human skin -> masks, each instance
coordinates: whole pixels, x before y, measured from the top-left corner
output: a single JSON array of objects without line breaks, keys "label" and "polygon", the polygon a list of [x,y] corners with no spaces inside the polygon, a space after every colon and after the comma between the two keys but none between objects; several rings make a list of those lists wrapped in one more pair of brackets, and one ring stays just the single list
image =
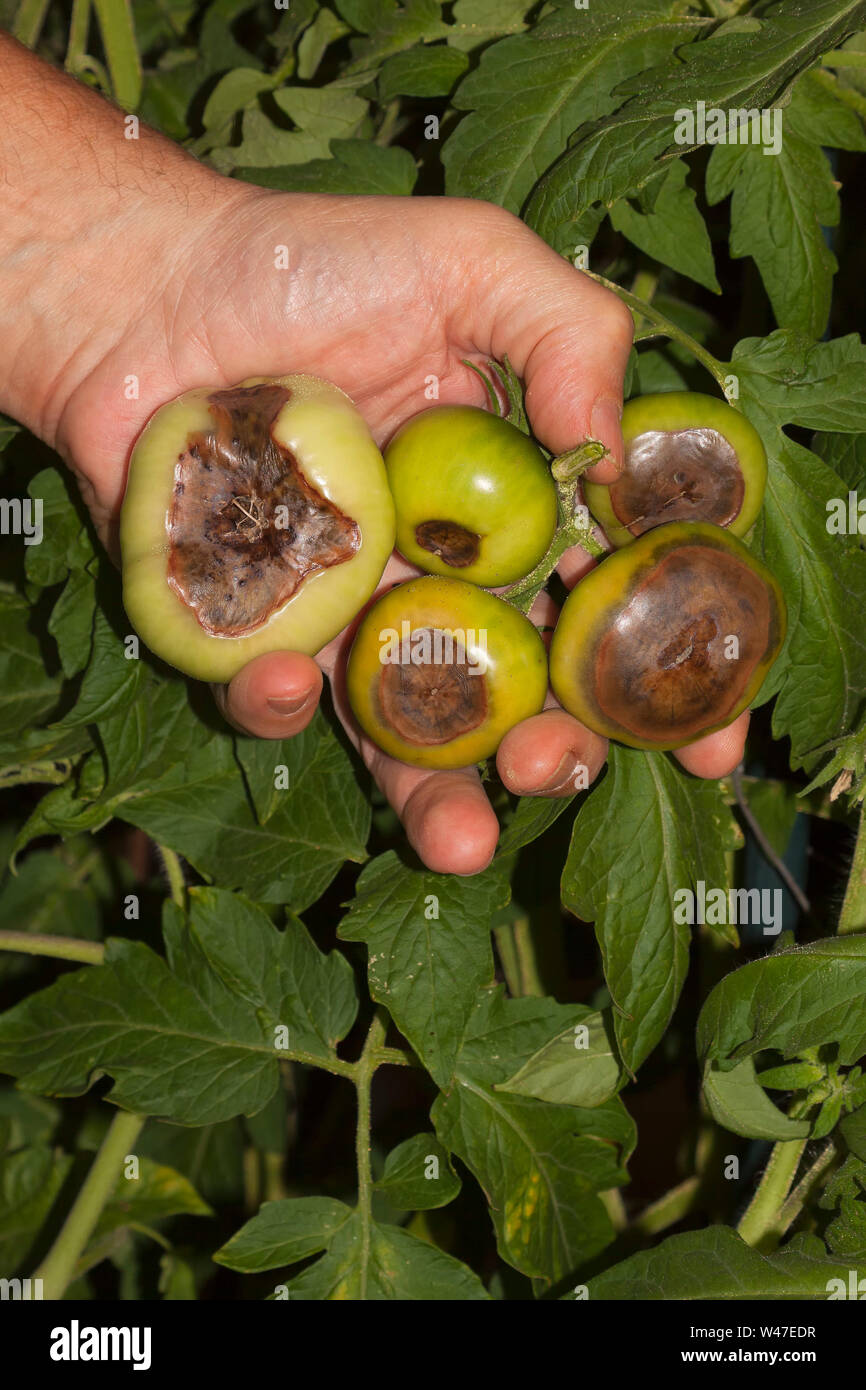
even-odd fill
[{"label": "human skin", "polygon": [[[54,448],[72,469],[104,544],[117,557],[117,523],[131,447],[155,408],[192,386],[230,386],[248,377],[305,371],[331,380],[353,397],[381,447],[405,419],[429,405],[424,388],[436,376],[440,403],[485,404],[484,387],[462,360],[509,359],[525,383],[533,433],[556,454],[590,436],[610,451],[590,476],[601,483],[613,479],[623,450],[619,426],[623,377],[632,337],[632,317],[616,297],[573,268],[514,217],[490,203],[458,199],[345,197],[276,193],[222,177],[142,125],[136,139],[126,139],[123,113],[0,33],[0,306],[0,407]],[[288,738],[310,723],[327,674],[337,712],[367,766],[402,820],[408,839],[422,860],[436,872],[481,872],[494,854],[499,826],[475,769],[432,773],[394,762],[359,733],[347,706],[343,678],[351,627],[313,658],[285,651],[256,658],[214,696],[231,725],[262,738]],[[497,752],[498,775],[511,791],[526,795],[569,795],[581,764],[592,780],[603,766],[608,745],[551,702],[548,709],[510,731]],[[677,753],[691,773],[716,779],[741,761],[748,714],[729,727]],[[575,549],[559,565],[565,584],[573,585],[593,562]],[[416,572],[394,556],[379,588]],[[539,624],[556,620],[546,596],[532,614]],[[278,247],[287,247],[288,269],[277,269]],[[127,399],[130,375],[139,382],[138,399]]]}]

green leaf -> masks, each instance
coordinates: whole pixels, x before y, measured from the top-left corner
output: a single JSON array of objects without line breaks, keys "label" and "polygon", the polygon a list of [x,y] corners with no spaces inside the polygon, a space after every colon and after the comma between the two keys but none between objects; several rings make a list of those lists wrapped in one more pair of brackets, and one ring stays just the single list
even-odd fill
[{"label": "green leaf", "polygon": [[309,81],[314,77],[323,56],[329,45],[350,31],[328,7],[320,8],[312,22],[303,34],[298,45],[297,62],[297,75],[303,81]]},{"label": "green leaf", "polygon": [[457,108],[471,113],[463,118],[442,149],[448,194],[484,198],[518,213],[540,177],[562,154],[572,133],[586,121],[609,115],[620,103],[614,91],[624,79],[663,59],[675,46],[704,29],[703,21],[672,18],[670,0],[638,0],[624,12],[621,0],[593,0],[588,10],[559,10],[537,23],[530,33],[504,39],[483,51],[479,65],[462,83],[453,101]]},{"label": "green leaf", "polygon": [[468,58],[458,49],[437,45],[410,49],[387,58],[379,75],[379,96],[381,101],[387,102],[398,96],[433,98],[447,96],[469,65]]},{"label": "green leaf", "polygon": [[481,993],[464,1037],[452,1086],[435,1101],[431,1115],[440,1140],[470,1168],[488,1198],[501,1257],[528,1276],[552,1284],[603,1249],[614,1236],[608,1213],[597,1194],[626,1181],[623,1165],[633,1145],[633,1126],[622,1105],[616,1099],[590,1110],[568,1105],[553,1105],[526,1096],[506,1094],[497,1089],[561,1029],[565,1008],[547,999],[506,1000],[499,988]]},{"label": "green leaf", "polygon": [[89,1243],[94,1245],[111,1233],[131,1225],[147,1226],[176,1215],[208,1216],[214,1214],[209,1205],[204,1202],[188,1179],[173,1168],[155,1163],[145,1157],[138,1157],[139,1177],[129,1179],[125,1173],[121,1173],[111,1195],[103,1208]]},{"label": "green leaf", "polygon": [[859,1263],[866,1259],[866,1163],[852,1153],[832,1175],[818,1203],[822,1210],[834,1212],[834,1218],[827,1226],[823,1236],[837,1258]]},{"label": "green leaf", "polygon": [[183,764],[179,764],[151,788],[126,799],[117,808],[117,814],[185,857],[201,873],[223,887],[240,888],[261,902],[286,902],[299,912],[317,899],[346,860],[363,861],[371,808],[357,781],[349,756],[320,715],[303,731],[290,740],[268,744],[273,763],[288,768],[289,785],[266,825],[260,824],[249,802],[244,779],[228,739],[208,744]]},{"label": "green leaf", "polygon": [[253,68],[239,67],[225,73],[211,93],[203,111],[202,122],[207,131],[217,130],[231,120],[237,112],[251,105],[260,94],[273,86],[272,79],[266,74]]},{"label": "green leaf", "polygon": [[707,1061],[703,1076],[703,1093],[713,1118],[724,1128],[745,1137],[778,1141],[807,1137],[810,1132],[809,1122],[787,1118],[771,1101],[756,1077],[754,1059],[747,1057],[730,1070],[722,1071],[714,1061]]},{"label": "green leaf", "polygon": [[726,849],[734,844],[732,815],[716,785],[695,781],[665,755],[612,748],[606,775],[580,809],[562,879],[563,903],[580,918],[595,922],[607,984],[614,1002],[616,1039],[625,1065],[634,1072],[661,1038],[673,1014],[688,968],[690,926],[675,921],[676,892],[693,889],[699,880],[713,887],[727,887]]},{"label": "green leaf", "polygon": [[496,853],[497,859],[503,859],[536,840],[571,807],[575,797],[547,798],[526,796],[519,799],[514,813],[501,833]]},{"label": "green leaf", "polygon": [[64,580],[69,570],[83,569],[93,558],[95,553],[89,534],[72,499],[72,494],[67,477],[56,468],[48,468],[33,476],[27,488],[30,498],[41,500],[43,537],[39,544],[26,547],[25,559],[28,581],[41,587],[48,587]]},{"label": "green leaf", "polygon": [[87,724],[95,724],[111,715],[125,712],[139,695],[146,681],[146,665],[135,657],[127,657],[123,641],[114,630],[101,607],[94,610],[92,642],[89,659],[75,706],[64,718],[61,726],[64,730]]},{"label": "green leaf", "polygon": [[372,1222],[368,1239],[364,1239],[359,1215],[355,1212],[335,1234],[325,1255],[288,1283],[290,1300],[455,1301],[486,1300],[488,1296],[478,1278],[466,1265],[399,1227]]},{"label": "green leaf", "polygon": [[848,1287],[848,1265],[829,1256],[822,1242],[813,1236],[797,1236],[783,1248],[769,1255],[759,1254],[728,1227],[713,1226],[705,1230],[670,1236],[652,1250],[638,1253],[587,1282],[589,1300],[627,1301],[726,1300],[748,1301],[826,1299],[832,1290],[831,1281],[841,1279]]},{"label": "green leaf", "polygon": [[327,1248],[336,1233],[351,1217],[351,1209],[338,1200],[324,1197],[307,1197],[265,1202],[253,1218],[247,1222],[213,1256],[215,1262],[244,1273],[255,1273],[289,1265]]},{"label": "green leaf", "polygon": [[862,496],[866,494],[866,433],[849,434],[833,433],[817,433],[812,440],[811,449],[820,457],[854,490]]},{"label": "green leaf", "polygon": [[453,1169],[447,1152],[434,1134],[418,1134],[398,1145],[387,1157],[382,1178],[375,1185],[376,1190],[387,1198],[392,1205],[405,1211],[417,1211],[443,1207],[455,1199],[462,1186]]},{"label": "green leaf", "polygon": [[526,28],[525,16],[533,8],[527,0],[457,0],[452,9],[453,23],[449,30],[448,43],[457,49],[468,52],[481,45],[508,34],[520,32]]},{"label": "green leaf", "polygon": [[575,1021],[539,1050],[507,1081],[497,1085],[496,1090],[524,1095],[559,1104],[592,1108],[605,1102],[616,1093],[621,1079],[621,1066],[613,1039],[613,1031],[609,1011],[602,1012],[581,1008],[575,1012]]},{"label": "green leaf", "polygon": [[612,226],[648,255],[709,289],[720,292],[716,276],[709,236],[703,217],[697,207],[695,193],[687,185],[688,165],[682,160],[674,160],[658,183],[656,200],[652,212],[642,213],[624,198],[613,205],[610,216]]},{"label": "green leaf", "polygon": [[814,344],[789,330],[781,330],[764,339],[741,340],[729,368],[738,379],[741,407],[762,435],[770,462],[766,502],[750,541],[780,581],[788,605],[789,633],[786,647],[761,694],[761,702],[779,691],[772,725],[777,736],[790,736],[792,766],[804,766],[815,748],[850,728],[866,691],[866,641],[858,616],[866,603],[866,558],[858,537],[828,532],[828,503],[847,496],[847,485],[820,459],[785,434],[783,426],[858,432],[866,405],[866,351],[855,336]]},{"label": "green leaf", "polygon": [[22,1265],[35,1242],[69,1172],[72,1161],[71,1157],[58,1154],[47,1146],[35,1145],[0,1158],[0,1263],[4,1276],[11,1276]]},{"label": "green leaf", "polygon": [[292,191],[366,195],[386,195],[407,196],[412,192],[417,175],[415,162],[407,150],[399,147],[381,147],[372,141],[335,139],[330,142],[331,157],[311,160],[307,163],[282,165],[274,168],[239,168],[234,171],[237,177],[258,185]]},{"label": "green leaf", "polygon": [[12,757],[17,749],[19,732],[38,721],[54,707],[59,691],[59,681],[46,670],[37,637],[31,630],[31,611],[25,600],[13,593],[0,591],[0,739],[9,740],[9,753]]},{"label": "green leaf", "polygon": [[239,146],[215,151],[211,161],[223,172],[229,172],[237,166],[259,167],[298,164],[328,158],[331,139],[347,139],[357,134],[367,112],[368,103],[360,98],[351,87],[336,82],[323,87],[287,87],[273,93],[273,99],[298,127],[293,131],[283,130],[274,125],[258,107],[250,107],[243,116],[243,138]]},{"label": "green leaf", "polygon": [[[322,957],[299,922],[291,919],[280,933],[261,911],[239,897],[202,889],[193,893],[189,925],[171,903],[166,904],[164,930],[166,961],[142,943],[109,939],[104,964],[65,974],[47,989],[30,996],[0,1018],[0,1068],[18,1077],[25,1089],[63,1095],[80,1095],[104,1072],[115,1080],[110,1099],[117,1105],[188,1125],[208,1124],[239,1114],[254,1114],[267,1103],[277,1084],[279,1062],[298,1052],[328,1059],[338,1038],[353,1022],[355,1006],[351,969],[341,956]],[[282,1028],[288,1029],[288,1051],[280,1047]]]},{"label": "green leaf", "polygon": [[337,932],[342,940],[363,940],[368,946],[368,982],[372,999],[386,1005],[393,1019],[439,1085],[449,1083],[463,1031],[475,1005],[478,989],[492,981],[494,970],[490,933],[491,916],[508,900],[508,885],[496,868],[468,879],[406,867],[391,850],[367,865],[357,881],[355,897]]},{"label": "green leaf", "polygon": [[831,167],[821,145],[866,150],[866,133],[855,114],[808,72],[795,83],[790,105],[783,109],[784,133],[778,152],[770,157],[757,145],[718,145],[713,151],[707,171],[707,199],[712,205],[732,193],[730,249],[733,258],[751,256],[756,262],[779,324],[820,338],[828,320],[836,262],[823,231],[839,222],[839,200]]},{"label": "green leaf", "polygon": [[75,569],[70,571],[64,588],[54,606],[48,624],[48,630],[56,641],[64,676],[70,678],[80,673],[87,665],[92,651],[94,619],[96,603],[95,580],[86,569]]},{"label": "green leaf", "polygon": [[699,100],[708,108],[735,109],[770,108],[779,102],[791,80],[866,20],[866,7],[861,0],[811,0],[806,9],[799,0],[780,0],[755,23],[722,25],[706,37],[713,20],[693,20],[693,34],[702,41],[684,44],[672,36],[665,61],[625,83],[619,90],[620,109],[587,125],[536,187],[525,214],[531,226],[558,249],[566,249],[586,240],[586,224],[596,205],[609,206],[646,185],[672,159],[682,156],[695,143],[675,144],[678,112],[695,110]]},{"label": "green leaf", "polygon": [[818,940],[810,944],[779,951],[744,966],[724,977],[708,996],[700,1015],[697,1031],[698,1053],[704,1062],[715,1061],[727,1069],[742,1060],[772,1048],[788,1060],[830,1041],[838,1046],[840,1065],[854,1064],[866,1051],[866,1013],[861,1004],[866,991],[866,935]]},{"label": "green leaf", "polygon": [[[79,865],[68,862],[55,852],[41,850],[30,854],[19,865],[15,875],[8,874],[0,889],[0,929],[52,934],[97,941],[101,934],[101,912],[99,903]],[[33,957],[3,953],[0,957],[0,978],[21,973],[33,967]]]},{"label": "green leaf", "polygon": [[779,324],[820,338],[827,322],[837,261],[829,247],[823,229],[839,223],[839,204],[828,160],[817,144],[788,128],[777,156],[767,157],[760,146],[716,146],[706,174],[708,202],[717,203],[732,183],[730,251],[734,259],[750,255],[756,262]]}]

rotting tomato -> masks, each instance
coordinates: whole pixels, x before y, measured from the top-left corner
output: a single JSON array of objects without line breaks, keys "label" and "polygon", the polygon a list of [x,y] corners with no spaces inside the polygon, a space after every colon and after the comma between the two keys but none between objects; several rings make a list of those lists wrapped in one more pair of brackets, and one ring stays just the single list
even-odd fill
[{"label": "rotting tomato", "polygon": [[557,521],[556,489],[543,454],[524,433],[501,417],[475,406],[434,406],[411,419],[399,429],[384,453],[397,516],[397,547],[407,560],[430,573],[448,575],[488,587],[505,586],[525,577],[542,558],[551,542]]},{"label": "rotting tomato", "polygon": [[624,467],[618,478],[608,486],[586,482],[584,489],[587,505],[614,547],[621,547],[658,525],[679,521],[705,521],[725,527],[738,537],[747,534],[762,506],[767,474],[767,460],[761,437],[745,417],[722,399],[694,392],[667,392],[633,398],[623,407]]},{"label": "rotting tomato", "polygon": [[603,735],[636,748],[667,750],[680,747],[731,723],[754,699],[783,644],[787,614],[780,586],[769,570],[726,530],[710,524],[676,522],[654,529],[625,549],[610,554],[576,586],[564,604],[550,646],[551,687],[562,705],[585,725]]},{"label": "rotting tomato", "polygon": [[404,762],[427,768],[460,768],[492,755],[511,726],[541,711],[547,692],[547,663],[544,645],[536,628],[521,612],[493,594],[460,580],[427,576],[397,585],[377,600],[364,617],[355,636],[347,667],[348,698],[359,725],[382,750]]},{"label": "rotting tomato", "polygon": [[332,384],[306,374],[251,379],[233,388],[195,388],[156,411],[141,434],[132,455],[121,518],[124,605],[137,632],[154,653],[187,674],[210,681],[227,681],[252,657],[282,648],[314,654],[346,625],[374,590],[394,545],[394,511],[381,456],[362,417],[347,396]]}]

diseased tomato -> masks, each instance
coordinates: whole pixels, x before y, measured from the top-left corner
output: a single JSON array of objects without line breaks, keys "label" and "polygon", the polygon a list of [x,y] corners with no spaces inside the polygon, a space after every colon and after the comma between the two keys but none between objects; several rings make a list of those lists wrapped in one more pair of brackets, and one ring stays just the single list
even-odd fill
[{"label": "diseased tomato", "polygon": [[547,690],[547,664],[544,646],[536,628],[519,610],[481,588],[450,578],[427,576],[398,585],[379,598],[360,623],[349,657],[347,677],[349,701],[360,726],[379,747],[401,761],[425,768],[459,768],[491,756],[510,727],[542,710]]},{"label": "diseased tomato", "polygon": [[506,586],[522,578],[533,569],[549,547],[557,522],[556,489],[543,454],[525,434],[502,418],[471,406],[442,406],[429,409],[405,423],[385,450],[385,461],[396,508],[398,548],[408,561],[433,574],[448,575],[488,587]]},{"label": "diseased tomato", "polygon": [[676,749],[729,724],[753,701],[781,648],[786,631],[786,610],[780,586],[768,569],[726,530],[710,524],[677,522],[652,530],[626,548],[609,555],[574,588],[563,606],[549,649],[551,685],[561,704],[588,727],[605,736],[637,748]]},{"label": "diseased tomato", "polygon": [[745,416],[719,398],[693,392],[668,392],[635,397],[625,405],[623,416],[624,467],[618,478],[608,486],[588,482],[583,486],[587,505],[614,547],[622,547],[654,527],[676,521],[705,521],[722,526],[738,537],[747,534],[762,506],[767,474],[767,460],[761,438]]},{"label": "diseased tomato", "polygon": [[382,458],[359,412],[340,389],[309,375],[292,375],[274,379],[256,377],[231,388],[197,388],[159,409],[148,422],[133,451],[121,517],[124,604],[135,629],[153,652],[185,673],[210,681],[228,681],[252,657],[283,648],[313,655],[342,629],[374,591],[394,544],[394,511]]}]

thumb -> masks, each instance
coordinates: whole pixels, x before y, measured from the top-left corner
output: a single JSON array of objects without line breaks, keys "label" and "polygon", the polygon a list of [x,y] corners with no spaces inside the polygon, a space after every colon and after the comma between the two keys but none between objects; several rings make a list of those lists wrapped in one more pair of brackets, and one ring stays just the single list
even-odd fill
[{"label": "thumb", "polygon": [[610,453],[589,475],[598,482],[612,482],[622,462],[621,420],[624,376],[633,337],[633,316],[617,296],[579,271],[509,213],[493,219],[499,226],[494,289],[487,280],[483,302],[484,325],[493,357],[507,354],[519,375],[525,380],[527,409],[535,435],[557,455],[589,438],[601,440]]}]

